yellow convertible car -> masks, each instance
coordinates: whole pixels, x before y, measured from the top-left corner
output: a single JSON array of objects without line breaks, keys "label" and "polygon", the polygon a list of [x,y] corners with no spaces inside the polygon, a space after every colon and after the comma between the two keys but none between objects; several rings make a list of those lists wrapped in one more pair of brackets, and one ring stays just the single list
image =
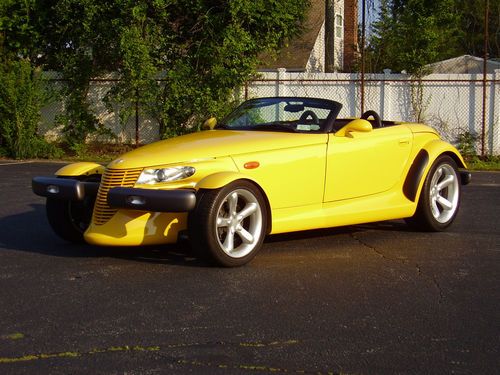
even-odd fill
[{"label": "yellow convertible car", "polygon": [[63,167],[52,177],[35,177],[32,184],[34,193],[48,198],[46,208],[49,223],[58,235],[68,241],[85,241],[91,244],[109,246],[129,246],[174,243],[182,236],[186,236],[197,253],[222,266],[238,266],[249,262],[261,248],[265,235],[402,218],[422,230],[441,231],[450,225],[456,216],[460,205],[461,186],[471,181],[463,159],[453,146],[441,139],[434,129],[421,124],[382,121],[376,112],[368,111],[357,119],[339,119],[341,104],[330,100],[310,98],[274,97],[246,101],[219,123],[213,118],[206,121],[207,130],[149,144],[125,154],[105,167],[94,163],[76,163]]}]

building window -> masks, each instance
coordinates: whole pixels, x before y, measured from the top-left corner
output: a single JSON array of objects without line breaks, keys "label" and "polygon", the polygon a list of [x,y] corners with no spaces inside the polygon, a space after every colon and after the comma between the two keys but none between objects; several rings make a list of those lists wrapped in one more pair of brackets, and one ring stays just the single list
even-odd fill
[{"label": "building window", "polygon": [[343,38],[343,19],[342,15],[338,14],[335,17],[335,34],[336,38]]}]

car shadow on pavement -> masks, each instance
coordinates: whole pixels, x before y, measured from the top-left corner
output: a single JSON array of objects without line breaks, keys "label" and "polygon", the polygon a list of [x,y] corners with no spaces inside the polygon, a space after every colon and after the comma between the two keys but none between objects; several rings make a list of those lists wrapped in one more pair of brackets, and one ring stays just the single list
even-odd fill
[{"label": "car shadow on pavement", "polygon": [[0,218],[0,250],[14,250],[59,257],[109,257],[143,262],[160,263],[198,267],[208,266],[207,264],[195,258],[191,253],[188,244],[184,242],[171,245],[132,247],[100,247],[87,244],[79,244],[69,243],[59,238],[52,230],[47,221],[45,213],[45,204],[31,204],[32,210]]},{"label": "car shadow on pavement", "polygon": [[398,232],[414,232],[415,230],[411,228],[402,220],[398,220],[396,221],[388,221],[346,226],[319,229],[271,235],[266,238],[265,242],[268,243],[278,242],[292,240],[304,240],[328,236],[351,234],[357,232],[376,230]]},{"label": "car shadow on pavement", "polygon": [[[194,256],[188,242],[184,240],[176,244],[134,247],[101,247],[84,244],[75,244],[66,242],[55,235],[47,222],[45,214],[45,206],[41,204],[31,204],[33,210],[0,218],[0,248],[9,249],[60,257],[108,257],[140,262],[161,263],[194,267],[207,267],[211,264]],[[271,244],[280,242],[305,240],[349,234],[374,230],[405,232],[413,231],[402,221],[389,221],[383,222],[333,228],[320,229],[272,235],[266,237],[265,243]]]}]

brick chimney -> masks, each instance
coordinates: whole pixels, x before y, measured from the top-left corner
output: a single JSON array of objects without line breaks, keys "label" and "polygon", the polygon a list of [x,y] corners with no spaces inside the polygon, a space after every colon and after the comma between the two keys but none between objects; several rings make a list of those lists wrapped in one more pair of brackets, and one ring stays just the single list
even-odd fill
[{"label": "brick chimney", "polygon": [[344,0],[344,60],[343,72],[352,72],[355,66],[359,56],[358,35],[358,0]]}]

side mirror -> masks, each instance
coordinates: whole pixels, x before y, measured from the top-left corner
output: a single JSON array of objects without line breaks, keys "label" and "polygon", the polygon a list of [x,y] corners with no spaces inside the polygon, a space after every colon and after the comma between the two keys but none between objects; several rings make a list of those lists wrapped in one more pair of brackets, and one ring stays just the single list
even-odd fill
[{"label": "side mirror", "polygon": [[217,119],[214,117],[212,117],[208,119],[203,123],[202,129],[207,130],[213,130],[217,123]]},{"label": "side mirror", "polygon": [[357,119],[352,121],[345,125],[345,126],[335,133],[335,136],[342,137],[350,136],[348,135],[352,132],[370,132],[374,129],[373,128],[370,122],[366,120],[362,119]]}]

